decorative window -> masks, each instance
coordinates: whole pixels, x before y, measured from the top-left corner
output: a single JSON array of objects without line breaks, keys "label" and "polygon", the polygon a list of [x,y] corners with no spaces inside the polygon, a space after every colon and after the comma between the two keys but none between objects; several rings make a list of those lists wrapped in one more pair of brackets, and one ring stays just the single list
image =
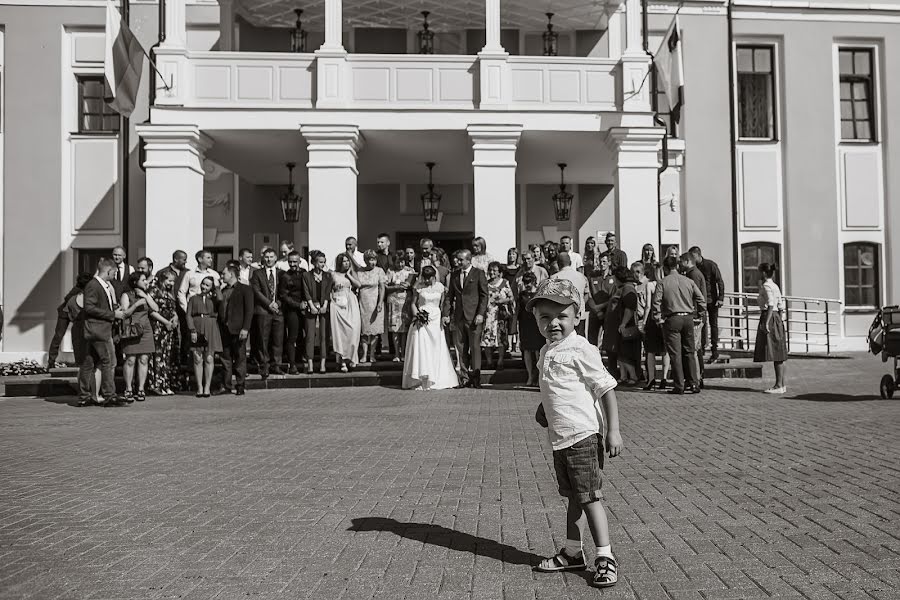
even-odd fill
[{"label": "decorative window", "polygon": [[859,48],[840,48],[839,53],[840,104],[841,140],[877,142],[875,123],[873,53],[871,49]]},{"label": "decorative window", "polygon": [[97,75],[86,76],[81,74],[77,77],[78,89],[78,133],[106,133],[113,134],[119,132],[120,118],[119,114],[109,107],[104,100],[104,83],[103,76]]},{"label": "decorative window", "polygon": [[737,75],[738,128],[740,139],[775,140],[775,103],[774,46],[738,45],[736,49]]},{"label": "decorative window", "polygon": [[[760,264],[766,263],[779,265],[779,244],[765,243],[750,243],[742,245],[742,289],[744,293],[754,294],[760,292],[759,283],[760,275],[758,268]],[[776,270],[773,280],[780,286],[780,270]]]},{"label": "decorative window", "polygon": [[850,243],[844,245],[844,301],[846,307],[878,307],[880,303],[879,287],[878,252],[877,245],[870,243]]}]

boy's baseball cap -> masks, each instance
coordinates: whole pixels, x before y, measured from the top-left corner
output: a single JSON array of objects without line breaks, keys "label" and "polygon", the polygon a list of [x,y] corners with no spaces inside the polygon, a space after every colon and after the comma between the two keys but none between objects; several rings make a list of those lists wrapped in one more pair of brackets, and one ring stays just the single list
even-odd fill
[{"label": "boy's baseball cap", "polygon": [[573,304],[580,310],[582,300],[582,296],[571,281],[567,279],[558,278],[556,279],[545,279],[538,286],[534,297],[529,300],[526,305],[526,310],[532,310],[535,303],[541,300],[548,300],[565,306]]}]

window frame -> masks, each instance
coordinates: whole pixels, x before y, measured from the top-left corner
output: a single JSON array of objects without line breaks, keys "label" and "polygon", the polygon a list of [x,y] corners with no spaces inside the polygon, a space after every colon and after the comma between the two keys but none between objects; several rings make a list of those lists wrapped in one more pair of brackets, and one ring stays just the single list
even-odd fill
[{"label": "window frame", "polygon": [[[110,111],[110,113],[102,112],[97,115],[102,121],[108,116],[116,118],[116,129],[104,129],[94,130],[85,128],[85,115],[84,106],[85,102],[84,91],[84,83],[89,82],[99,82],[102,86],[104,77],[102,74],[97,74],[75,73],[76,83],[77,105],[77,126],[75,134],[87,136],[118,136],[121,129],[121,117],[105,103],[101,97],[102,106]],[[92,115],[95,113],[88,113]]]},{"label": "window frame", "polygon": [[[869,312],[877,310],[882,306],[881,289],[881,243],[865,240],[858,240],[843,243],[841,247],[842,300],[844,308],[851,312]],[[849,304],[848,299],[848,286],[858,290],[861,298],[863,289],[873,288],[875,304]],[[846,251],[851,247],[856,249],[857,264],[848,268],[857,270],[858,276],[856,284],[848,284],[847,277],[848,266],[846,260]],[[863,268],[858,259],[862,248],[871,248],[874,259],[871,267]],[[862,274],[864,269],[871,269],[874,283],[870,286],[862,284]]]},{"label": "window frame", "polygon": [[[780,141],[779,129],[780,125],[779,97],[780,97],[778,44],[773,41],[759,41],[755,42],[734,42],[734,98],[735,124],[736,128],[735,135],[738,142],[776,143]],[[771,96],[772,134],[768,137],[762,137],[742,136],[741,129],[740,108],[741,104],[739,78],[742,72],[738,66],[738,52],[743,49],[750,50],[769,50],[771,63]],[[747,73],[757,73],[755,70]]]},{"label": "window frame", "polygon": [[[742,293],[759,293],[758,285],[755,289],[748,289],[744,281],[744,275],[748,268],[747,264],[744,259],[745,251],[749,248],[757,248],[757,254],[760,248],[769,248],[773,249],[775,258],[774,262],[777,267],[774,278],[775,283],[781,288],[782,284],[781,275],[781,244],[776,242],[766,241],[751,241],[740,244],[740,248],[741,270],[740,274],[741,288]],[[752,269],[758,271],[758,262]]]},{"label": "window frame", "polygon": [[[856,144],[879,144],[879,122],[878,107],[876,100],[879,92],[877,75],[878,69],[878,57],[877,46],[869,45],[838,44],[836,48],[837,106],[837,136],[839,143]],[[851,99],[853,83],[865,83],[868,87],[868,96],[866,100],[870,133],[870,139],[848,138],[843,137],[843,118],[841,108],[842,97],[841,87],[844,82],[851,84]],[[868,53],[870,72],[868,76],[852,74],[845,75],[841,71],[841,55],[845,52],[855,53],[860,52]],[[853,117],[852,121],[855,135],[858,121]],[[855,112],[854,101],[851,100],[851,111]],[[851,55],[851,63],[855,66],[855,56]]]}]

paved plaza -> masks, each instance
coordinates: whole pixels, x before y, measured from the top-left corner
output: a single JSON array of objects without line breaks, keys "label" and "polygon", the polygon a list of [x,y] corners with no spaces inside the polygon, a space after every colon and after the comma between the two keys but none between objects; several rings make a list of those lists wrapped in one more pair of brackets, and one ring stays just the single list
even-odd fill
[{"label": "paved plaza", "polygon": [[620,598],[696,600],[718,598],[897,599],[900,595],[899,461],[900,401],[877,399],[878,379],[887,369],[874,357],[849,359],[790,361],[788,397],[770,397],[757,392],[771,379],[723,381],[696,397],[622,391],[619,396],[625,452],[607,463],[605,487],[613,544],[623,574],[617,587],[602,592],[587,586],[591,572],[564,575],[531,573],[531,565],[563,545],[565,508],[556,491],[546,433],[532,421],[538,393],[514,388],[419,393],[383,388],[259,391],[241,398],[157,398],[125,408],[72,408],[57,400],[18,398],[0,402],[0,598],[144,599],[161,598],[465,599]]}]

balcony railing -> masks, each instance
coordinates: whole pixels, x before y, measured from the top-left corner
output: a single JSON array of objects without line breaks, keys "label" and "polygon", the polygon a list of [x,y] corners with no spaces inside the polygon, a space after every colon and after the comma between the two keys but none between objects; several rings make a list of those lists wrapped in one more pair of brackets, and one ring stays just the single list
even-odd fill
[{"label": "balcony railing", "polygon": [[[179,54],[160,53],[159,62],[164,74],[176,82],[171,90],[158,89],[157,104],[201,108],[247,108],[310,109],[316,107],[318,87],[323,81],[316,55],[310,54],[255,52],[187,51]],[[348,54],[333,77],[325,77],[330,85],[346,86],[345,103],[341,108],[359,109],[478,110],[483,89],[481,60],[474,55],[394,55]],[[491,105],[491,110],[613,112],[621,105],[620,60],[606,58],[513,56],[501,63],[501,75],[496,79],[506,102]],[[334,69],[334,62],[325,62],[321,69]]]}]

